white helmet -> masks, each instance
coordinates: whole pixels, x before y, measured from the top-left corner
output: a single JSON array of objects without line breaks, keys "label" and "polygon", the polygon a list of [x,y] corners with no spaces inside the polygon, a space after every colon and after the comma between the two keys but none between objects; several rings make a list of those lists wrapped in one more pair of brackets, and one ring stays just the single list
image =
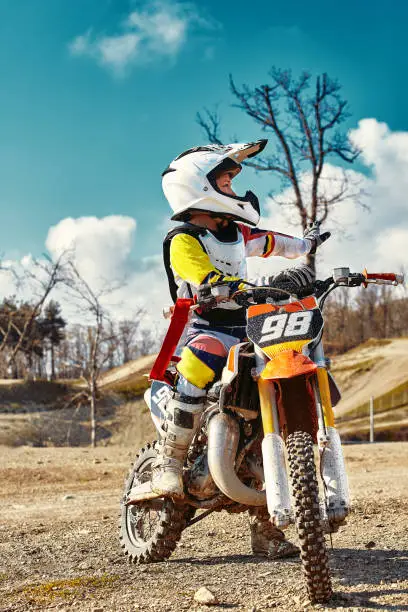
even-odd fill
[{"label": "white helmet", "polygon": [[259,201],[255,194],[248,190],[243,197],[223,193],[217,186],[215,178],[219,171],[239,168],[243,160],[256,155],[263,150],[267,143],[266,138],[252,143],[235,143],[227,145],[208,145],[187,150],[172,161],[169,166],[162,174],[162,184],[164,193],[174,213],[171,220],[187,220],[192,211],[204,211],[219,216],[226,216],[253,226],[257,226],[260,216]]}]

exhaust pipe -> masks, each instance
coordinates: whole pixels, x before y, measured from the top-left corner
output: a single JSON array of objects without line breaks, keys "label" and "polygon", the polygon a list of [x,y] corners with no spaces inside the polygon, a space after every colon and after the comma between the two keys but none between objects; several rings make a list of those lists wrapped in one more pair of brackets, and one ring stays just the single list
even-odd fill
[{"label": "exhaust pipe", "polygon": [[221,492],[229,498],[241,504],[251,506],[266,506],[266,496],[264,491],[259,491],[246,486],[238,477],[235,471],[234,465],[240,436],[238,423],[234,418],[224,413],[218,413],[210,419],[208,427],[208,462],[211,475],[215,483]]}]

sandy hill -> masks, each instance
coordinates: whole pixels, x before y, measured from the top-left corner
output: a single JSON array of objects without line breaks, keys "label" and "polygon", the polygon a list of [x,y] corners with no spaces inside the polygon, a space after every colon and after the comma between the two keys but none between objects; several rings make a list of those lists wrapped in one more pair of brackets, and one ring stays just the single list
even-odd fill
[{"label": "sandy hill", "polygon": [[153,365],[157,355],[148,355],[135,360],[130,361],[123,365],[112,369],[106,372],[101,376],[100,385],[102,387],[115,384],[115,383],[134,380],[149,373]]},{"label": "sandy hill", "polygon": [[[78,381],[44,381],[0,380],[0,445],[17,446],[23,445],[40,446],[89,445],[90,435],[89,424],[90,420],[89,405],[78,397],[85,384]],[[100,396],[97,407],[97,444],[116,444],[138,446],[147,440],[154,439],[154,430],[147,407],[141,396],[148,385],[148,380],[145,375],[149,373],[155,359],[155,355],[138,359],[104,373],[100,381]]]},{"label": "sandy hill", "polygon": [[408,380],[408,338],[399,338],[391,340],[370,340],[340,356],[333,359],[332,372],[342,392],[342,399],[336,411],[338,416],[343,415],[362,403],[369,401],[370,396],[378,397],[390,391]]},{"label": "sandy hill", "polygon": [[335,410],[341,432],[349,434],[356,432],[368,433],[368,414],[370,397],[374,397],[374,407],[376,428],[376,432],[398,432],[403,437],[408,434],[408,338],[403,338],[388,340],[380,340],[372,339],[340,356],[333,359],[332,373],[342,393],[342,399]]}]

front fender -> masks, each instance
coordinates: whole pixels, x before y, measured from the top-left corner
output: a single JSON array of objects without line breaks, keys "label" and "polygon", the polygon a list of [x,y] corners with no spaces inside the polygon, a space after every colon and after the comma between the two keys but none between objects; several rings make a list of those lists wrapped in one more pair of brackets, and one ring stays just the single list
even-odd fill
[{"label": "front fender", "polygon": [[309,358],[303,354],[293,350],[285,350],[278,354],[267,363],[260,375],[261,378],[265,380],[271,380],[288,379],[297,376],[311,374],[317,370],[317,365]]}]

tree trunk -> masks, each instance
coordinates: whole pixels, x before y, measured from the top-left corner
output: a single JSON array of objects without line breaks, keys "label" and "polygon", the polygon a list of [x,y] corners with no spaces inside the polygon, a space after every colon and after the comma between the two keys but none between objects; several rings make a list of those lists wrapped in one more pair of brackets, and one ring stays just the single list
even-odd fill
[{"label": "tree trunk", "polygon": [[91,394],[90,401],[91,415],[90,413],[91,421],[91,445],[94,449],[96,446],[96,388],[95,383],[92,379],[90,387]]},{"label": "tree trunk", "polygon": [[44,376],[43,360],[41,356],[37,356],[36,361],[36,365],[37,379],[41,380]]},{"label": "tree trunk", "polygon": [[18,379],[19,375],[17,363],[13,357],[9,363],[9,367],[11,371],[11,378],[14,379]]},{"label": "tree trunk", "polygon": [[24,378],[27,380],[34,380],[35,378],[35,373],[33,365],[33,356],[31,352],[29,352],[26,356],[26,368],[24,374]]},{"label": "tree trunk", "polygon": [[55,357],[54,346],[51,342],[50,350],[51,356],[51,380],[55,380],[56,377],[55,372]]}]

